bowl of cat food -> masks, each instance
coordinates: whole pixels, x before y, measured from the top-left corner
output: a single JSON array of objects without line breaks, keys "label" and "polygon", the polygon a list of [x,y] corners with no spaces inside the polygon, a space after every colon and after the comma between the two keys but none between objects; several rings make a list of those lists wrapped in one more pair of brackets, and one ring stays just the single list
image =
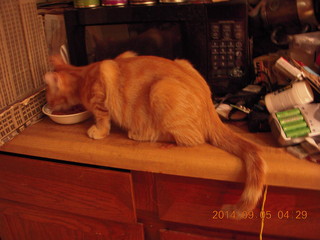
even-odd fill
[{"label": "bowl of cat food", "polygon": [[76,105],[67,110],[56,111],[52,111],[49,106],[48,104],[47,104],[43,106],[42,110],[45,115],[46,115],[52,120],[57,123],[62,124],[72,124],[79,123],[88,119],[91,115],[91,113],[84,108],[82,104]]}]

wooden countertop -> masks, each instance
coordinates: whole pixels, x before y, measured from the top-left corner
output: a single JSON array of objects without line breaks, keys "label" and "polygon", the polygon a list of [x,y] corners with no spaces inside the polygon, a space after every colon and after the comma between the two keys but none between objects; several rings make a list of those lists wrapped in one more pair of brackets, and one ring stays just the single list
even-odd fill
[{"label": "wooden countertop", "polygon": [[[244,180],[245,174],[241,160],[231,154],[207,144],[194,147],[180,147],[163,143],[138,142],[128,139],[125,132],[118,129],[113,129],[109,137],[101,140],[93,140],[87,137],[86,132],[93,120],[74,125],[61,125],[53,123],[50,119],[44,118],[43,120],[27,128],[10,142],[1,147],[0,151],[34,156],[66,161],[132,170],[144,171],[210,179],[239,182]],[[240,133],[244,137],[256,142],[263,146],[263,154],[268,166],[267,181],[269,185],[320,190],[320,165],[301,159],[296,158],[287,153],[285,149],[277,147],[275,142],[270,133],[250,133],[240,127],[230,125],[233,130]]]}]

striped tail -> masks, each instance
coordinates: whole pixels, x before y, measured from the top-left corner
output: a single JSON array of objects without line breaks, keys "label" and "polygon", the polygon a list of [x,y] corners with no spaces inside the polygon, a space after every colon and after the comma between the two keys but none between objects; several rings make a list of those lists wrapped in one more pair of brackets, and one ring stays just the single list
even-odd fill
[{"label": "striped tail", "polygon": [[245,212],[252,211],[256,206],[258,202],[262,195],[265,180],[266,170],[266,165],[264,160],[261,156],[259,147],[251,142],[244,139],[234,132],[229,128],[223,124],[220,120],[218,122],[215,118],[215,129],[213,129],[212,134],[209,139],[211,144],[220,148],[228,152],[237,156],[242,159],[245,165],[246,173],[246,180],[244,189],[242,194],[239,200],[236,205],[228,206],[223,207],[224,210],[235,211],[237,215],[237,218],[241,218],[241,215]]}]

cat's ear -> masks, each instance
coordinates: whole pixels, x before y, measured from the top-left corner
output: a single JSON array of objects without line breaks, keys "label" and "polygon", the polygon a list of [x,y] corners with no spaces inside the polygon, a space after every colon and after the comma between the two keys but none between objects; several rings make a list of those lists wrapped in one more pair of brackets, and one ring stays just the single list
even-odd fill
[{"label": "cat's ear", "polygon": [[49,60],[50,64],[55,68],[53,69],[57,69],[60,66],[62,66],[66,64],[66,63],[62,57],[61,55],[52,55],[54,56],[50,56]]},{"label": "cat's ear", "polygon": [[59,90],[61,86],[61,79],[58,73],[54,72],[47,72],[44,77],[44,82],[53,90]]}]

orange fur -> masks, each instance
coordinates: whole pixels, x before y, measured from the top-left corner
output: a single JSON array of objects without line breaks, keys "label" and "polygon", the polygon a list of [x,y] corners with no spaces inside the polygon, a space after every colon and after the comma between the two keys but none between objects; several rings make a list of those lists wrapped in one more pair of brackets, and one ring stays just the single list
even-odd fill
[{"label": "orange fur", "polygon": [[215,110],[211,97],[211,92],[206,82],[187,60],[172,60],[151,56],[137,56],[131,52],[126,52],[111,60],[106,60],[81,67],[77,67],[65,64],[54,57],[52,61],[56,72],[46,74],[45,80],[48,86],[47,99],[50,105],[57,110],[69,107],[74,104],[82,103],[95,117],[96,122],[88,131],[89,138],[98,139],[103,138],[109,134],[111,120],[128,131],[128,138],[140,141],[175,141],[178,145],[193,146],[207,142],[225,150],[241,158],[245,163],[247,175],[245,188],[239,202],[231,209],[240,212],[253,210],[262,194],[265,174],[265,164],[259,153],[259,148],[254,144],[240,137],[223,124]]}]

